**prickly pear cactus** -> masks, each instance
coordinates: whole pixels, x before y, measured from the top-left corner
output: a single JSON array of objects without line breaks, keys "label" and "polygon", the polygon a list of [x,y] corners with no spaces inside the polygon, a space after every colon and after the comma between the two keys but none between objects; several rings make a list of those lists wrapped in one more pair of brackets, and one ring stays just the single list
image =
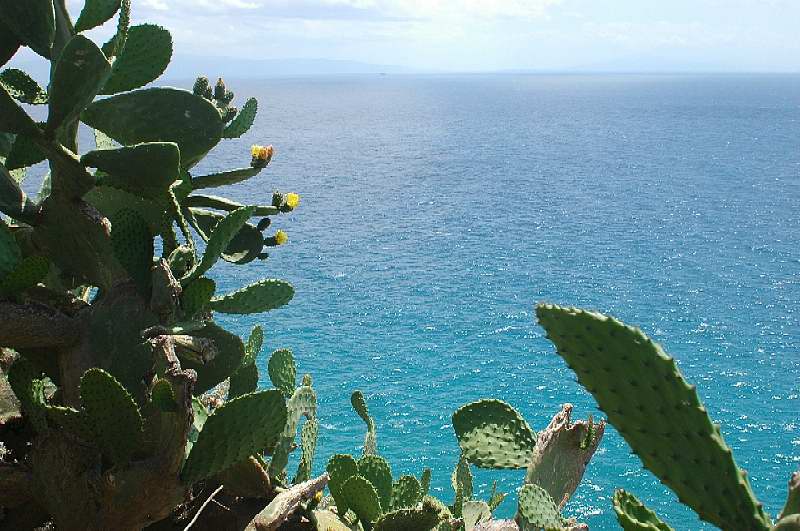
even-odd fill
[{"label": "prickly pear cactus", "polygon": [[613,507],[620,525],[624,531],[673,531],[672,528],[659,519],[655,513],[646,507],[633,495],[623,490],[618,490],[614,492],[613,503]]},{"label": "prickly pear cactus", "polygon": [[[163,519],[187,520],[193,516],[185,502],[209,496],[223,477],[231,489],[255,494],[266,506],[286,484],[269,482],[267,459],[279,442],[287,455],[294,451],[299,415],[309,416],[308,387],[294,400],[294,381],[285,399],[279,391],[258,392],[262,329],[255,330],[248,345],[214,321],[219,313],[263,313],[286,305],[295,294],[291,284],[275,279],[258,280],[228,294],[217,293],[216,266],[223,260],[235,266],[269,258],[268,249],[288,243],[287,233],[275,226],[280,215],[297,210],[301,201],[296,192],[270,192],[257,204],[241,204],[225,198],[222,188],[259,177],[276,156],[273,146],[242,144],[236,168],[197,176],[193,169],[225,139],[239,139],[254,125],[259,103],[250,97],[238,109],[232,87],[199,79],[193,91],[153,85],[173,57],[173,41],[167,28],[131,22],[132,0],[27,0],[23,2],[0,0],[0,68],[25,46],[50,63],[49,83],[44,88],[20,68],[0,69],[0,350],[2,395],[0,417],[0,441],[24,438],[10,447],[0,468],[0,490],[16,492],[14,507],[6,507],[0,494],[0,528],[25,517],[37,525],[69,529],[142,529]],[[303,425],[297,482],[310,482],[319,424],[312,418]],[[49,166],[38,195],[27,195],[22,186],[28,168],[43,161]],[[289,398],[295,424],[283,441]],[[95,140],[79,144],[78,131],[88,128]],[[244,502],[225,500],[233,515]],[[113,35],[106,43],[94,43],[92,35]],[[214,197],[202,192],[212,187],[219,190]],[[76,18],[68,10],[82,7]],[[36,120],[27,112],[36,105]]]}]

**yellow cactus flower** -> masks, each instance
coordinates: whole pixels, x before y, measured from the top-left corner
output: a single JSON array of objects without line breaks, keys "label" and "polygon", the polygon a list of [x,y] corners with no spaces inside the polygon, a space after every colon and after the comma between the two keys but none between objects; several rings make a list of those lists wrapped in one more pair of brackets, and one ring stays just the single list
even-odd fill
[{"label": "yellow cactus flower", "polygon": [[275,234],[275,241],[278,246],[283,245],[287,243],[289,238],[287,234],[283,231],[282,230],[278,230]]},{"label": "yellow cactus flower", "polygon": [[300,203],[300,198],[299,194],[295,193],[288,193],[285,197],[285,203],[289,208],[293,209],[297,207]]},{"label": "yellow cactus flower", "polygon": [[251,152],[253,159],[262,162],[270,160],[273,155],[274,150],[273,146],[267,146],[253,145],[251,148]]}]

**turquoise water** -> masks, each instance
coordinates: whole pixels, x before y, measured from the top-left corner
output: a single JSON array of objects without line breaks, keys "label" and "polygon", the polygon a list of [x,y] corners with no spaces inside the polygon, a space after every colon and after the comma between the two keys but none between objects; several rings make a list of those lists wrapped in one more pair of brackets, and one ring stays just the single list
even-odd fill
[{"label": "turquoise water", "polygon": [[[572,402],[581,417],[600,414],[534,322],[533,305],[541,300],[601,309],[639,326],[665,346],[698,389],[768,510],[775,515],[784,502],[785,485],[800,456],[800,252],[800,76],[510,76],[307,78],[234,83],[238,95],[257,95],[262,105],[257,127],[243,141],[225,144],[204,168],[221,169],[246,164],[250,142],[274,143],[279,153],[268,170],[254,181],[229,190],[238,200],[268,202],[272,189],[301,192],[302,208],[273,224],[289,233],[292,244],[274,251],[269,261],[216,271],[223,290],[266,276],[286,278],[297,287],[296,299],[286,308],[266,315],[226,321],[243,335],[256,322],[265,325],[268,348],[292,347],[303,371],[312,373],[321,402],[322,431],[316,468],[321,471],[332,452],[359,452],[364,426],[348,405],[351,390],[363,389],[378,423],[380,451],[390,459],[396,475],[433,467],[435,490],[446,500],[453,498],[448,479],[459,454],[449,418],[458,406],[481,397],[499,397],[520,409],[535,429],[542,429],[563,402]],[[641,465],[611,428],[567,511],[599,529],[616,527],[609,500],[616,486],[631,490],[679,530],[702,527]],[[478,472],[477,487],[484,495],[495,478],[510,492],[521,483],[524,472]],[[500,513],[511,515],[516,505],[509,498]]]}]

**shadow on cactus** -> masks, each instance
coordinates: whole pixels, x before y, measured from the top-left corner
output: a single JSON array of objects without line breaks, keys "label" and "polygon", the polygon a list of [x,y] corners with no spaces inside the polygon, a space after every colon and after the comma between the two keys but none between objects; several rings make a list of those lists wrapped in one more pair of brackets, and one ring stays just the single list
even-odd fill
[{"label": "shadow on cactus", "polygon": [[[148,86],[164,72],[173,53],[170,32],[156,25],[130,25],[130,0],[88,0],[74,22],[63,0],[0,1],[0,67],[24,46],[50,62],[51,79],[46,91],[19,68],[0,71],[0,370],[0,526],[24,530],[51,522],[59,529],[127,529],[184,527],[212,493],[225,502],[228,512],[206,508],[194,524],[197,529],[248,525],[261,509],[279,506],[289,498],[308,501],[323,487],[328,477],[310,478],[316,440],[316,400],[309,377],[296,386],[293,357],[283,349],[276,357],[275,389],[257,392],[261,328],[255,329],[247,344],[214,322],[214,313],[257,314],[282,307],[294,297],[291,284],[267,278],[229,293],[219,293],[209,273],[221,260],[239,265],[268,257],[267,249],[287,243],[285,231],[267,232],[274,218],[299,206],[298,194],[276,192],[264,205],[243,205],[208,192],[255,177],[273,160],[273,147],[242,148],[242,168],[198,176],[193,168],[223,140],[241,138],[253,125],[258,108],[252,97],[237,110],[234,94],[221,79],[213,86],[201,77],[192,91]],[[45,160],[50,166],[37,197],[29,197],[22,188],[29,167]],[[285,471],[302,417],[301,462],[293,479]],[[100,47],[82,33],[115,20],[116,32]],[[86,150],[78,147],[78,125],[91,127],[96,142]],[[22,104],[46,108],[45,123],[32,120]],[[290,518],[279,512],[255,518],[261,527]]]}]

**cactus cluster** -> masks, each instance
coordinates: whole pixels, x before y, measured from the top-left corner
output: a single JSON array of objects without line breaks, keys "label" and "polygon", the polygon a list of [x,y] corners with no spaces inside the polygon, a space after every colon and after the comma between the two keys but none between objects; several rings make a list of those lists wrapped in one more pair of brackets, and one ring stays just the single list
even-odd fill
[{"label": "cactus cluster", "polygon": [[[213,88],[201,77],[192,91],[151,85],[166,69],[172,56],[172,38],[167,30],[152,24],[131,25],[131,0],[87,0],[75,21],[62,0],[0,1],[0,68],[25,46],[50,63],[50,82],[45,89],[19,68],[0,70],[0,363],[0,519],[2,527],[25,529],[51,523],[60,529],[139,529],[156,524],[168,528],[192,517],[210,492],[223,484],[234,521],[244,498],[258,498],[265,507],[297,496],[285,472],[303,416],[307,419],[299,436],[302,457],[293,483],[323,488],[328,477],[311,479],[318,429],[315,397],[309,377],[295,390],[293,357],[284,350],[273,356],[293,378],[276,380],[275,389],[258,391],[258,360],[264,333],[257,327],[247,343],[214,322],[215,313],[242,314],[264,313],[285,306],[295,294],[290,283],[266,278],[229,293],[219,293],[209,274],[222,260],[237,265],[268,258],[267,249],[286,242],[285,232],[266,233],[275,217],[294,210],[300,202],[298,194],[277,192],[262,205],[243,205],[206,192],[258,176],[274,158],[272,146],[242,147],[242,168],[201,175],[193,170],[222,140],[241,138],[253,126],[259,105],[252,97],[237,112],[234,94],[221,79]],[[50,168],[35,198],[22,191],[30,167],[46,160]],[[102,46],[94,43],[84,32],[116,20],[114,36]],[[95,141],[83,150],[78,144],[78,127],[89,127]],[[40,124],[25,111],[28,104],[46,109],[46,119]]]},{"label": "cactus cluster", "polygon": [[[594,454],[604,433],[605,422],[594,423],[591,417],[586,421],[571,422],[572,405],[566,403],[545,429],[537,435],[518,411],[508,404],[499,400],[486,399],[464,405],[453,414],[452,423],[462,454],[453,482],[456,495],[454,514],[467,520],[467,507],[470,503],[470,521],[474,520],[474,514],[480,515],[474,525],[503,525],[524,530],[551,529],[581,529],[585,526],[562,516],[561,511],[580,483],[590,459]],[[518,508],[514,522],[495,522],[490,518],[493,511],[505,495],[495,495],[478,507],[472,499],[471,476],[470,465],[490,469],[526,469],[525,483],[518,492]]]}]

